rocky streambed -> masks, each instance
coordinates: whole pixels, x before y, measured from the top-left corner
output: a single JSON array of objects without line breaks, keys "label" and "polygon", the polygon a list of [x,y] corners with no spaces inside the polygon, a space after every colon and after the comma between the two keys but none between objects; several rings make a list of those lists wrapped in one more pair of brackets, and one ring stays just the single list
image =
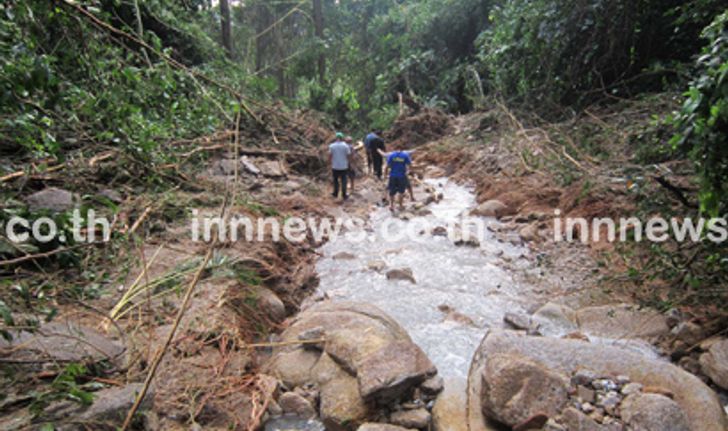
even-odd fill
[{"label": "rocky streambed", "polygon": [[[716,393],[701,379],[670,363],[652,344],[657,340],[679,336],[684,324],[679,318],[622,304],[572,309],[564,304],[568,291],[549,289],[516,276],[514,270],[526,273],[536,270],[533,257],[520,238],[499,237],[495,218],[485,221],[496,228],[482,230],[476,238],[462,239],[465,226],[456,224],[459,216],[475,209],[475,198],[467,188],[441,179],[428,180],[418,192],[433,197],[394,216],[384,209],[374,210],[367,225],[347,232],[325,244],[317,269],[320,280],[318,302],[310,301],[282,334],[282,347],[276,348],[266,371],[281,382],[276,402],[271,405],[266,429],[400,430],[405,429],[468,430],[527,429],[564,430],[726,430],[726,415]],[[386,241],[378,227],[386,224],[395,232],[413,228],[418,234],[393,242]],[[706,351],[705,363],[716,364],[720,354]]]}]

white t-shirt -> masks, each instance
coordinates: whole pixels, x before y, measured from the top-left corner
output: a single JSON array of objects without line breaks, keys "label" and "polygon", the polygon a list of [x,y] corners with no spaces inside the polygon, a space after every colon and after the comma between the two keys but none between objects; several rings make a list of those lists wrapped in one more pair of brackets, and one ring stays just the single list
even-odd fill
[{"label": "white t-shirt", "polygon": [[349,168],[348,157],[351,153],[351,149],[349,145],[342,141],[337,141],[329,145],[329,150],[332,157],[332,170],[348,170]]}]

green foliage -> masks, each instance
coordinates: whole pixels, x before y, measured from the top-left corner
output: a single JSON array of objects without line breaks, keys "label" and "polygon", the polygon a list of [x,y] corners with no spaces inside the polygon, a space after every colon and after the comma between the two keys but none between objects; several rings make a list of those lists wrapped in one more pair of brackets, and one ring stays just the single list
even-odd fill
[{"label": "green foliage", "polygon": [[674,63],[685,60],[694,54],[696,47],[684,41],[697,38],[695,24],[711,17],[710,12],[717,7],[717,2],[705,0],[700,2],[641,0],[596,0],[590,1],[514,0],[493,8],[491,15],[492,28],[481,35],[479,42],[482,67],[488,72],[492,88],[511,102],[522,104],[545,116],[559,115],[566,107],[581,107],[607,95],[628,97],[636,93],[660,89],[681,70]]},{"label": "green foliage", "polygon": [[37,416],[42,414],[43,409],[55,401],[64,400],[69,400],[87,406],[93,403],[93,395],[87,389],[98,389],[97,384],[85,385],[79,382],[90,372],[84,365],[76,363],[70,363],[65,368],[54,380],[49,390],[45,392],[35,394],[34,399],[31,404],[30,409],[33,414]]},{"label": "green foliage", "polygon": [[712,216],[717,216],[725,213],[728,202],[726,195],[728,191],[728,130],[728,11],[716,18],[712,24],[705,29],[703,36],[709,42],[697,62],[698,73],[686,94],[687,98],[681,110],[672,121],[678,130],[671,142],[676,148],[688,152],[696,166],[701,178],[700,202],[702,211]]},{"label": "green foliage", "polygon": [[[152,153],[162,143],[174,139],[194,137],[214,131],[224,119],[219,106],[229,107],[229,96],[213,89],[208,88],[185,72],[171,67],[154,53],[147,53],[153,64],[147,64],[141,51],[130,47],[110,37],[109,33],[91,25],[66,6],[48,7],[47,2],[39,0],[22,1],[14,0],[0,4],[0,136],[8,146],[4,150],[22,150],[37,156],[63,157],[68,151],[90,143],[119,147],[141,158],[166,156]],[[147,14],[164,30],[163,19],[170,19],[179,29],[145,33],[145,39],[159,51],[172,55],[178,53],[164,44],[163,38],[173,44],[184,40],[194,54],[190,61],[201,60],[199,52],[215,53],[214,45],[194,21],[195,15],[187,14],[189,20],[174,19],[174,2],[146,2]],[[246,83],[245,75],[238,69],[218,60],[219,56],[208,54],[206,63],[198,66],[201,72],[222,76],[233,81],[235,86]],[[113,13],[90,8],[101,19],[112,19]]]}]

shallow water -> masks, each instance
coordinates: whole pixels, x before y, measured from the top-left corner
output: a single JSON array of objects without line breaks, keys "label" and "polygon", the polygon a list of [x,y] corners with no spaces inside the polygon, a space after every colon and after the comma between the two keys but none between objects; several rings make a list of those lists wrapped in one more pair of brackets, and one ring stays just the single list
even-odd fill
[{"label": "shallow water", "polygon": [[[503,314],[508,311],[525,312],[537,297],[530,286],[520,284],[506,271],[497,264],[503,255],[515,261],[529,253],[527,249],[496,241],[491,232],[486,229],[471,229],[473,234],[478,236],[481,245],[477,247],[457,246],[447,237],[423,235],[391,241],[385,230],[396,235],[406,231],[419,232],[426,226],[446,226],[459,220],[459,216],[476,204],[472,190],[446,180],[428,180],[445,195],[443,200],[428,207],[433,214],[405,221],[395,217],[385,208],[380,208],[371,213],[367,227],[352,230],[328,242],[322,249],[323,256],[317,264],[321,291],[327,293],[332,300],[360,301],[374,304],[397,320],[410,334],[413,339],[428,355],[438,368],[441,375],[451,377],[466,377],[473,353],[482,339],[485,327],[502,327]],[[412,270],[416,282],[387,280],[384,271],[378,272],[369,268],[369,262],[384,261],[387,269],[408,268]],[[356,258],[350,260],[334,259],[341,252],[352,253]],[[437,308],[445,305],[457,313],[448,315]],[[482,219],[486,223],[498,223],[494,220]]]}]

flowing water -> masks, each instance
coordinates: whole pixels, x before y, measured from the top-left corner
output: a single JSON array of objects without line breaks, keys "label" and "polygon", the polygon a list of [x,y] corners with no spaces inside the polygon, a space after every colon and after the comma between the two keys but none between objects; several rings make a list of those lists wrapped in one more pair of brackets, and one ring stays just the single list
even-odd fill
[{"label": "flowing water", "polygon": [[[479,237],[480,247],[456,246],[449,237],[418,234],[427,227],[454,225],[467,210],[475,206],[475,198],[471,189],[444,179],[427,181],[445,196],[440,202],[428,206],[431,214],[402,221],[385,208],[375,209],[365,227],[349,231],[330,241],[322,248],[323,257],[317,265],[321,291],[326,293],[331,299],[364,302],[376,305],[399,322],[436,365],[442,376],[465,377],[473,354],[484,334],[483,328],[503,325],[503,314],[508,311],[525,312],[534,302],[533,286],[520,284],[498,264],[504,258],[515,262],[528,260],[520,258],[529,253],[525,248],[497,241],[489,230],[471,228],[472,234]],[[410,268],[417,284],[401,280],[388,280],[385,275],[388,269]],[[353,254],[353,259],[336,258],[343,253]],[[386,270],[378,271],[369,268],[386,265]],[[494,220],[483,219],[483,223],[498,223]],[[392,242],[392,234],[403,237]],[[409,230],[415,235],[402,235]]]}]

